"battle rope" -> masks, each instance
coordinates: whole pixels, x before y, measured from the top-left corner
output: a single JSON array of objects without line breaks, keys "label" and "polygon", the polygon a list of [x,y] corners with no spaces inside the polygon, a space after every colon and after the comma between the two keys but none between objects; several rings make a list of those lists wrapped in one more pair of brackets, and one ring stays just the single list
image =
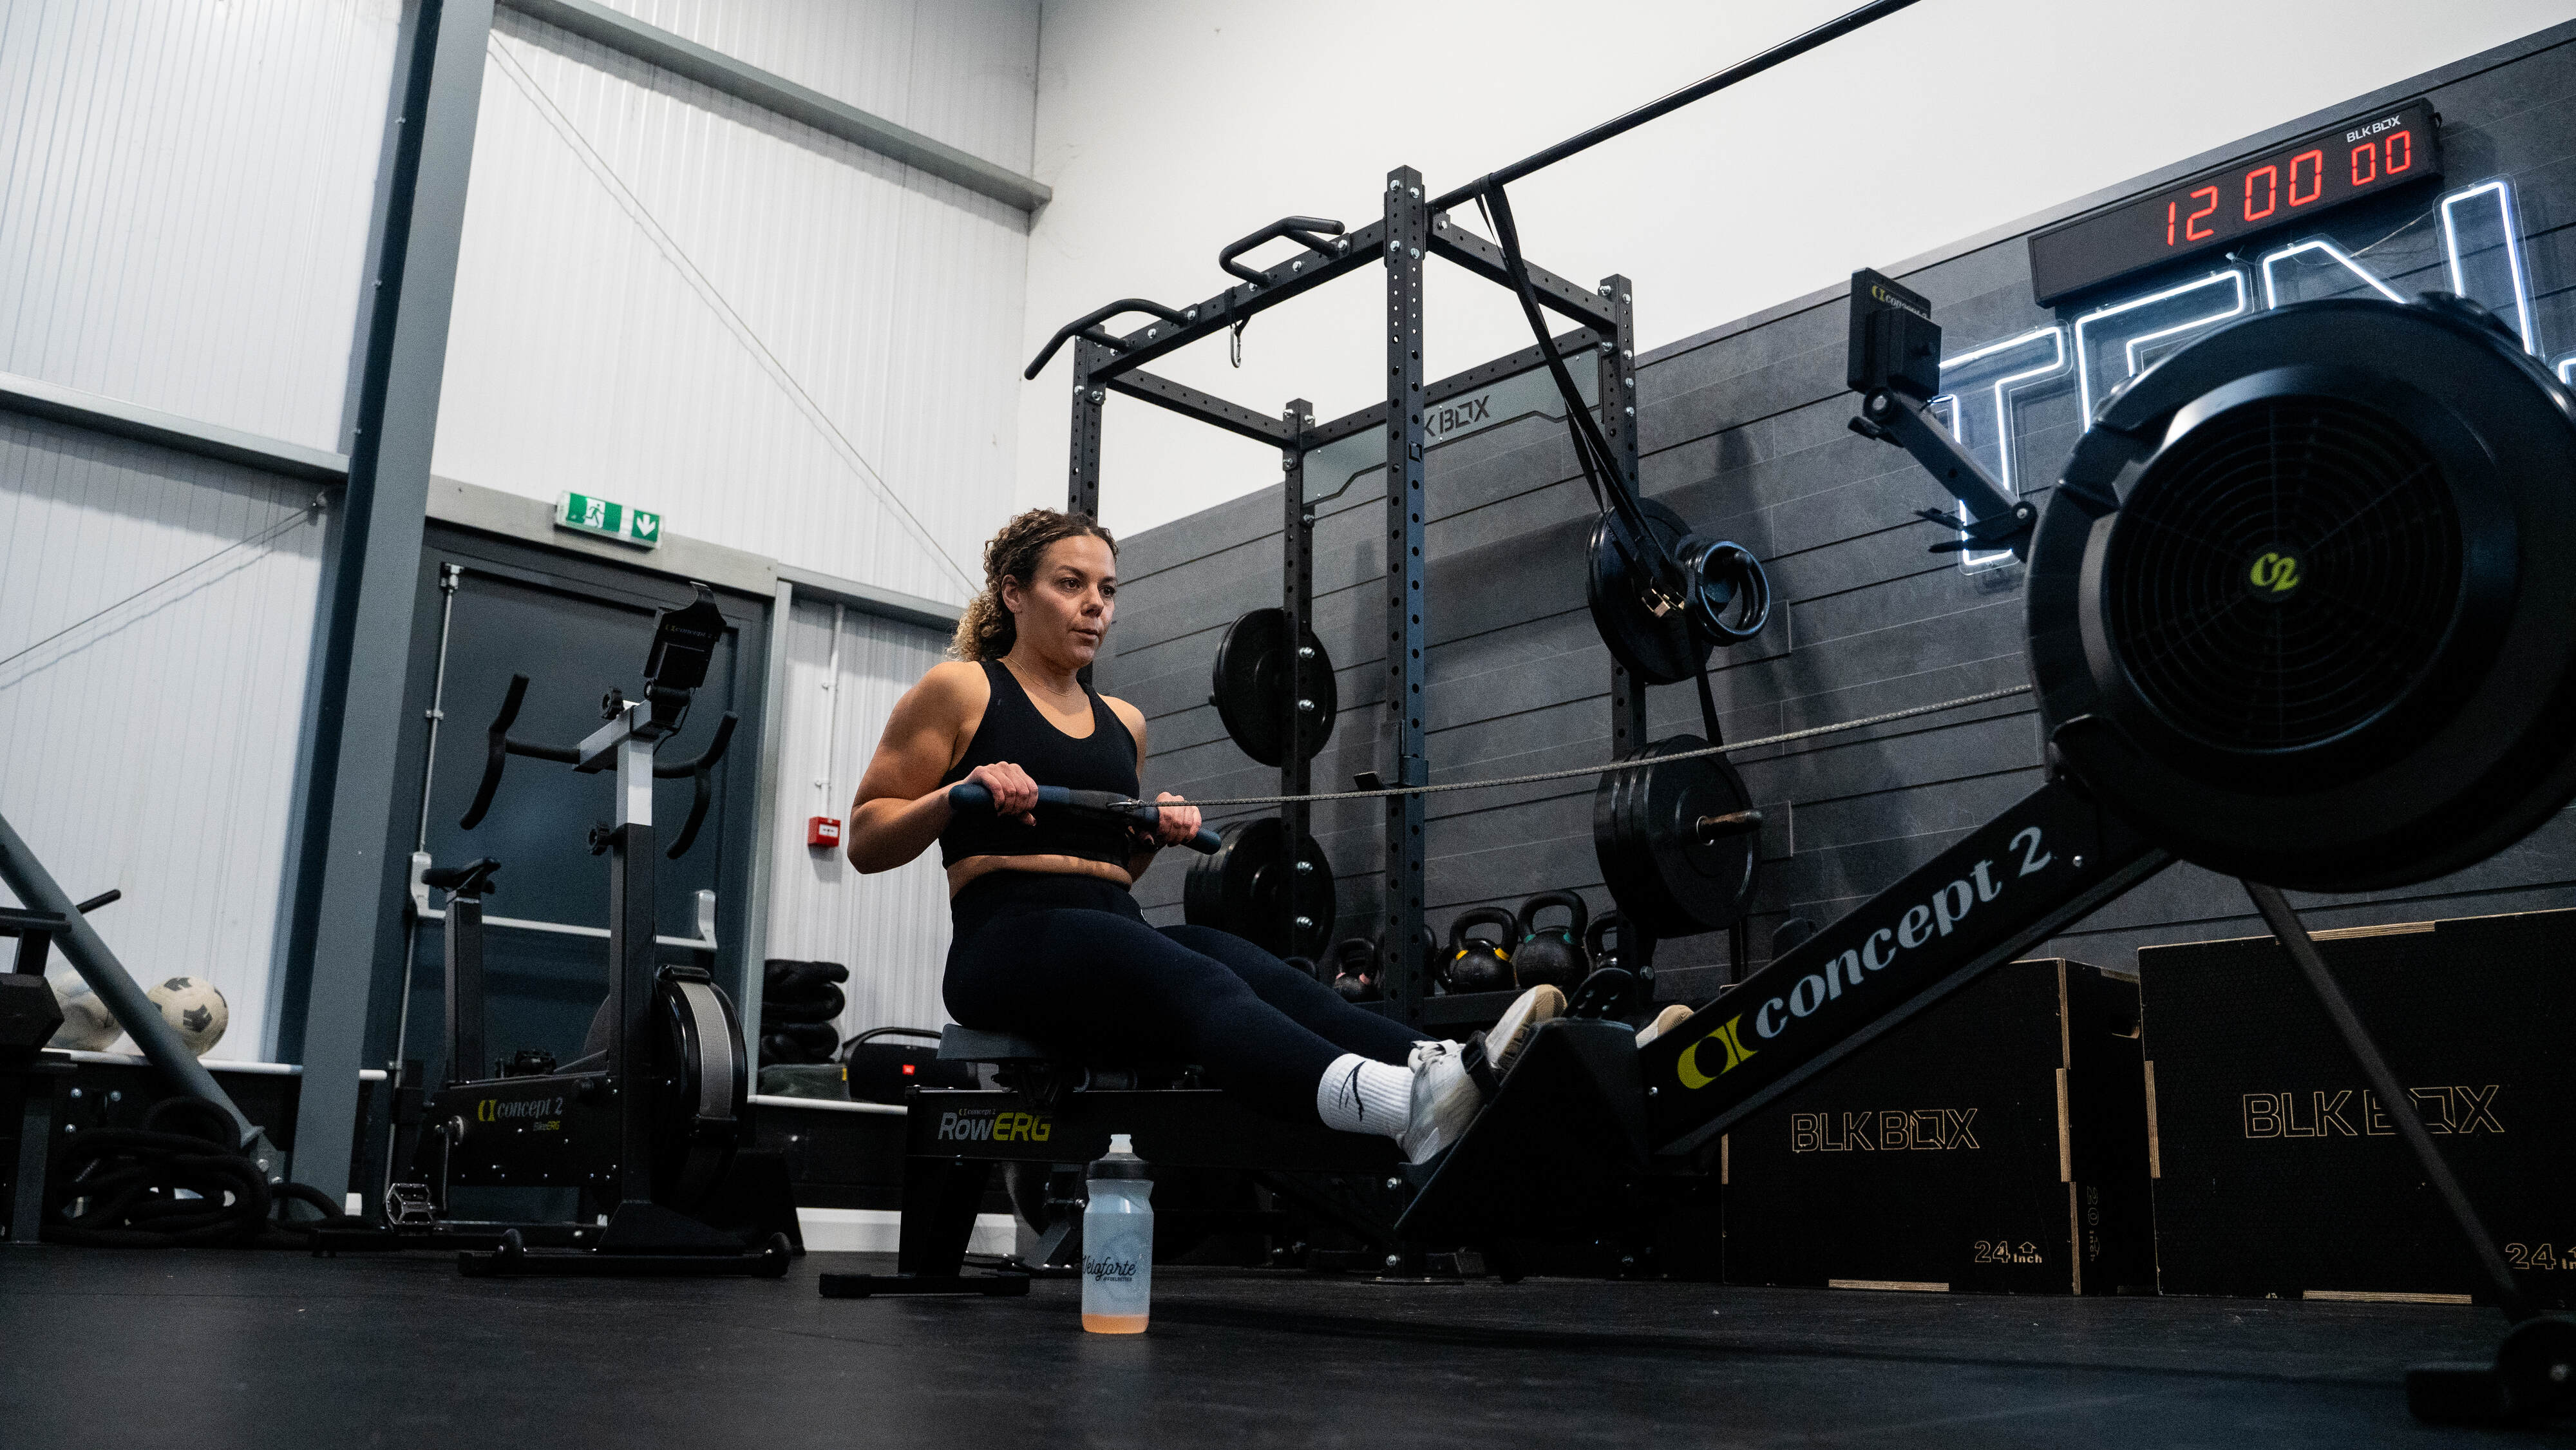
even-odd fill
[{"label": "battle rope", "polygon": [[[1177,803],[1202,808],[1368,799],[1499,787],[1598,775],[1615,771],[1664,765],[1669,762],[1741,752],[2003,699],[2030,692],[2031,686],[2023,684],[1974,695],[1751,740],[1593,766],[1434,785],[1300,795],[1274,795],[1192,799]],[[1155,803],[1131,799],[1117,803],[1121,807]]]},{"label": "battle rope", "polygon": [[[311,1186],[293,1183],[271,1184],[259,1164],[232,1144],[236,1126],[229,1114],[197,1098],[172,1098],[151,1107],[141,1129],[104,1129],[75,1137],[60,1150],[49,1174],[48,1197],[53,1202],[40,1236],[45,1242],[104,1247],[302,1246],[313,1228],[350,1221],[337,1204]],[[272,1209],[290,1198],[320,1211],[321,1220],[298,1222],[272,1216]],[[64,1216],[66,1201],[80,1211]]]}]

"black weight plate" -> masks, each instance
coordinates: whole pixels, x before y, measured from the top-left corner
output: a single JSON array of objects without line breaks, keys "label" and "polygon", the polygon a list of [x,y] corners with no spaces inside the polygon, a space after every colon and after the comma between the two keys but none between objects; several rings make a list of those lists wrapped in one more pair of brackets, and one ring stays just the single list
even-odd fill
[{"label": "black weight plate", "polygon": [[[1712,756],[1649,768],[1631,788],[1630,818],[1637,821],[1656,871],[1700,930],[1713,931],[1732,926],[1750,907],[1759,870],[1760,838],[1759,830],[1729,834],[1704,844],[1691,834],[1691,827],[1703,816],[1731,814],[1752,808],[1749,794],[1736,767],[1724,756]],[[1705,747],[1697,736],[1683,736],[1664,742],[1660,753],[1677,753]]]},{"label": "black weight plate", "polygon": [[1328,941],[1336,916],[1333,877],[1328,859],[1310,835],[1303,840],[1300,855],[1309,866],[1306,905],[1310,925],[1291,934],[1283,924],[1285,897],[1295,868],[1285,848],[1286,829],[1278,817],[1268,816],[1230,823],[1220,831],[1222,845],[1217,852],[1197,858],[1186,875],[1184,895],[1185,920],[1192,925],[1211,927],[1238,936],[1280,956],[1319,957]]},{"label": "black weight plate", "polygon": [[[1249,757],[1264,765],[1279,766],[1284,756],[1281,726],[1281,700],[1293,677],[1285,643],[1287,617],[1281,608],[1251,609],[1231,623],[1215,657],[1210,694],[1226,732]],[[1329,738],[1337,716],[1337,689],[1329,656],[1311,630],[1304,634],[1304,644],[1316,652],[1307,669],[1308,696],[1317,707],[1307,716],[1303,758],[1311,758]]]},{"label": "black weight plate", "polygon": [[[1694,637],[1686,609],[1675,609],[1658,618],[1642,601],[1637,581],[1645,565],[1631,561],[1620,543],[1620,531],[1613,515],[1603,514],[1593,530],[1587,550],[1587,598],[1596,629],[1615,658],[1632,673],[1653,684],[1672,684],[1693,678],[1707,658],[1712,645]],[[1642,500],[1641,507],[1655,536],[1669,549],[1677,548],[1689,527],[1677,512],[1653,500]]]},{"label": "black weight plate", "polygon": [[1633,834],[1620,826],[1620,814],[1627,786],[1639,772],[1632,769],[1604,771],[1596,785],[1593,814],[1593,834],[1597,861],[1605,883],[1621,881],[1637,874],[1639,868],[1632,850]]},{"label": "black weight plate", "polygon": [[[1595,791],[1595,854],[1623,918],[1660,939],[1694,935],[1728,927],[1748,910],[1759,871],[1759,832],[1734,833],[1703,844],[1691,831],[1699,818],[1743,811],[1752,805],[1738,772],[1723,756],[1708,756],[1610,773]],[[1649,743],[1639,755],[1657,757],[1704,748],[1706,741],[1686,735]]]}]

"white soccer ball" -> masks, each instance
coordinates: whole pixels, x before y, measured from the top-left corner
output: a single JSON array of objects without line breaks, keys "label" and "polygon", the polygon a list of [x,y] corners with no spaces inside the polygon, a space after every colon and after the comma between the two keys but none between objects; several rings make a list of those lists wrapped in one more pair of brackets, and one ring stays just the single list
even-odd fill
[{"label": "white soccer ball", "polygon": [[104,1051],[123,1031],[104,1000],[97,995],[75,969],[66,969],[55,972],[48,979],[64,1018],[48,1045],[52,1048],[81,1051]]},{"label": "white soccer ball", "polygon": [[193,1056],[202,1057],[221,1040],[229,1024],[228,1002],[211,982],[185,975],[166,978],[148,987],[145,993]]}]

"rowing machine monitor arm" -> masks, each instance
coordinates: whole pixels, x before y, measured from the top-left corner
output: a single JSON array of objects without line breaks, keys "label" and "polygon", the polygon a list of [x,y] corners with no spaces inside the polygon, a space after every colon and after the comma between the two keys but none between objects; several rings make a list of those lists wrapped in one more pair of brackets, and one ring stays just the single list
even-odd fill
[{"label": "rowing machine monitor arm", "polygon": [[2006,549],[2026,562],[2038,513],[2036,505],[2015,499],[1932,413],[1928,404],[1939,390],[1942,329],[1931,320],[1929,300],[1871,269],[1860,269],[1852,277],[1847,383],[1863,397],[1861,414],[1849,421],[1852,432],[1903,448],[1959,502],[1966,520],[1935,510],[1917,510],[1917,518],[1960,532],[1960,537],[1931,545],[1930,553]]}]

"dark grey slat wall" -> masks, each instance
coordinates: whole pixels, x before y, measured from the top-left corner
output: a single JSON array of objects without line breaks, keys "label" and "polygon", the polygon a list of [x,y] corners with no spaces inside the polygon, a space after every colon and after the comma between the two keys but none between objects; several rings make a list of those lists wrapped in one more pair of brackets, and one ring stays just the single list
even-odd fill
[{"label": "dark grey slat wall", "polygon": [[[1729,739],[1748,739],[1983,692],[2024,680],[2019,568],[1970,574],[1924,549],[1939,535],[1911,514],[1948,501],[1901,453],[1847,432],[1844,300],[1827,291],[1641,359],[1638,378],[1644,486],[1707,532],[1740,540],[1767,560],[1779,605],[1763,638],[1716,661],[1714,688]],[[1426,563],[1430,744],[1435,784],[1576,766],[1609,757],[1608,660],[1584,609],[1580,548],[1594,514],[1559,423],[1530,417],[1437,448],[1429,455]],[[1772,816],[1753,936],[1757,964],[1773,927],[1793,914],[1828,920],[1898,877],[2038,782],[2042,749],[2035,715],[2021,696],[1737,756],[1752,793]],[[1236,751],[1205,702],[1215,647],[1237,613],[1276,602],[1279,499],[1267,489],[1126,540],[1120,614],[1099,679],[1152,721],[1148,787],[1206,797],[1274,791],[1277,775]],[[2549,356],[2576,342],[2576,27],[2567,27],[2284,127],[2285,132],[2428,89],[2443,115],[2449,185],[2503,174],[2515,181]],[[1426,912],[1440,930],[1463,909],[1568,887],[1608,907],[1590,839],[1590,779],[1432,796]],[[1336,662],[1344,718],[1314,772],[1317,790],[1336,789],[1380,761],[1375,586],[1383,571],[1378,474],[1324,507],[1315,534],[1315,626]],[[2576,905],[2576,818],[2565,812],[2526,843],[2466,873],[2402,891],[2304,901],[2324,927]],[[2039,951],[2132,970],[2138,945],[2260,932],[2234,883],[2180,866]],[[1897,273],[1932,300],[1953,351],[2051,321],[2031,300],[2021,229]],[[1336,865],[1343,931],[1366,930],[1380,890],[1380,816],[1373,801],[1319,805],[1314,829]],[[1701,995],[1726,953],[1721,933],[1665,945],[1668,996]],[[2079,430],[2071,393],[2024,427],[2021,457],[2050,477]],[[2439,252],[2409,239],[2370,255],[2400,291],[2446,285]],[[1178,921],[1184,867],[1172,860],[1139,885],[1150,920]],[[1658,736],[1700,729],[1690,690],[1655,690],[1650,718]],[[2404,217],[2362,216],[2328,232],[2356,249]],[[2177,166],[2177,173],[2228,160],[2232,148]],[[1637,304],[1651,315],[1654,279],[1643,278]]]}]

